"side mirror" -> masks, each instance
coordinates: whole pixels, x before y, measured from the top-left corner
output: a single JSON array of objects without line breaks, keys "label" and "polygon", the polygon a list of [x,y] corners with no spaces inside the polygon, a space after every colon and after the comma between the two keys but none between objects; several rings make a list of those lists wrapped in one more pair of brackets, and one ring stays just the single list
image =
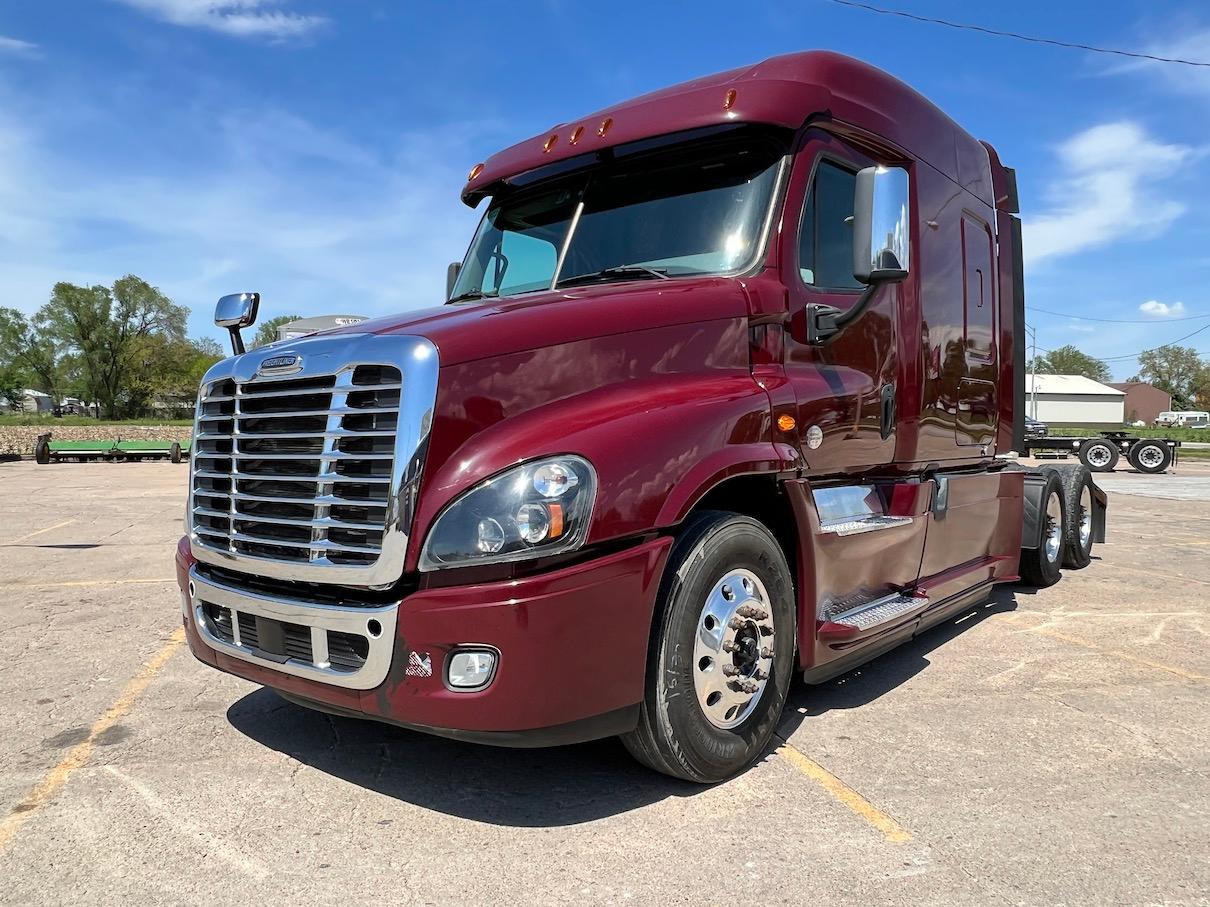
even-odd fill
[{"label": "side mirror", "polygon": [[855,182],[853,223],[853,275],[866,287],[859,299],[846,310],[823,304],[808,305],[807,334],[809,343],[818,344],[824,343],[862,315],[873,300],[877,288],[883,284],[905,280],[909,274],[911,221],[908,171],[903,168],[875,166],[858,171]]},{"label": "side mirror", "polygon": [[241,293],[227,295],[220,298],[216,306],[214,319],[217,326],[227,328],[230,334],[233,350],[236,355],[243,354],[246,350],[239,330],[255,323],[258,312],[260,297],[259,293]]},{"label": "side mirror", "polygon": [[453,294],[453,290],[456,284],[462,267],[461,262],[451,262],[447,268],[446,293],[447,300],[451,298]]},{"label": "side mirror", "polygon": [[857,173],[854,200],[853,243],[853,272],[856,279],[866,285],[905,280],[908,275],[910,257],[909,182],[907,170],[897,167],[868,167]]}]

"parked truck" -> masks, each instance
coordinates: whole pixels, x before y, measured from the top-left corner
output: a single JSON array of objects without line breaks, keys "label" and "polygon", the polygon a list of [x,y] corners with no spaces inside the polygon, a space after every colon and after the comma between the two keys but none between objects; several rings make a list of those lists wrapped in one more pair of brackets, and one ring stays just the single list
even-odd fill
[{"label": "parked truck", "polygon": [[880,70],[832,52],[797,53],[675,86],[557,126],[474,165],[461,196],[469,206],[489,202],[463,262],[449,268],[448,303],[244,353],[238,330],[256,319],[257,294],[224,297],[215,319],[232,331],[237,354],[205,374],[198,399],[186,535],[176,553],[187,640],[198,659],[324,712],[369,718],[459,739],[513,746],[556,745],[618,734],[637,759],[666,774],[706,783],[740,772],[769,745],[795,673],[816,684],[985,602],[998,582],[1055,583],[1061,566],[1082,567],[1104,532],[1106,498],[1082,466],[1024,469],[1010,453],[1024,449],[1022,244],[1013,172],[921,95]]}]

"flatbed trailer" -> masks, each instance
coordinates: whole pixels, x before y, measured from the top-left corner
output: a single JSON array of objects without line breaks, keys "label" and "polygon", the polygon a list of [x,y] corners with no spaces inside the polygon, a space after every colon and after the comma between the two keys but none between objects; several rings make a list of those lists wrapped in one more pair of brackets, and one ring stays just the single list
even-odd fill
[{"label": "flatbed trailer", "polygon": [[1089,470],[1096,472],[1111,472],[1124,457],[1132,468],[1144,473],[1159,474],[1176,465],[1181,441],[1168,438],[1140,438],[1121,431],[1105,431],[1096,436],[1080,437],[1055,437],[1027,438],[1025,444],[1028,454],[1044,459],[1065,459],[1074,454]]}]

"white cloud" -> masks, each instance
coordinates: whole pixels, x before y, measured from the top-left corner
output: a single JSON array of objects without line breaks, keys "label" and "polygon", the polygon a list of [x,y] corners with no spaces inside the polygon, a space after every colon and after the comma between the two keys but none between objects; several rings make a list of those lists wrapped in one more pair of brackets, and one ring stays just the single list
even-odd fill
[{"label": "white cloud", "polygon": [[1137,123],[1123,121],[1098,125],[1073,136],[1057,148],[1061,174],[1047,189],[1047,206],[1038,214],[1023,213],[1024,254],[1028,262],[1063,256],[1126,239],[1146,238],[1158,234],[1185,211],[1185,205],[1160,191],[1159,182],[1195,153],[1189,146],[1163,143],[1152,137]]},{"label": "white cloud", "polygon": [[[1138,61],[1118,66],[1114,71],[1121,73],[1132,73],[1138,70],[1147,70],[1174,91],[1184,94],[1210,96],[1210,67],[1200,67],[1144,61]],[[1210,62],[1210,27],[1192,26],[1167,39],[1151,43],[1146,48],[1147,53],[1171,59]]]},{"label": "white cloud", "polygon": [[6,53],[15,55],[28,56],[38,56],[40,50],[37,44],[14,38],[0,35],[0,54]]},{"label": "white cloud", "polygon": [[1185,315],[1185,308],[1182,302],[1168,304],[1154,300],[1149,300],[1139,305],[1139,311],[1146,315],[1158,318],[1176,318]]},{"label": "white cloud", "polygon": [[264,38],[274,40],[286,40],[304,37],[327,22],[324,17],[280,9],[288,0],[116,0],[166,22],[180,26],[201,28],[241,38]]},{"label": "white cloud", "polygon": [[[460,124],[405,133],[386,143],[370,144],[281,110],[245,106],[226,108],[223,97],[200,99],[180,111],[161,113],[138,139],[147,153],[133,166],[120,155],[92,159],[55,137],[59,118],[85,117],[85,110],[32,102],[0,92],[0,304],[31,312],[45,302],[55,281],[107,284],[126,273],[138,273],[193,310],[191,333],[217,336],[208,319],[215,298],[228,292],[254,290],[264,293],[263,318],[287,312],[312,315],[346,311],[378,316],[442,303],[446,264],[462,256],[479,215],[458,199],[468,163],[483,158],[483,133],[496,124]],[[88,109],[87,115],[105,120],[122,117],[121,111]]]}]

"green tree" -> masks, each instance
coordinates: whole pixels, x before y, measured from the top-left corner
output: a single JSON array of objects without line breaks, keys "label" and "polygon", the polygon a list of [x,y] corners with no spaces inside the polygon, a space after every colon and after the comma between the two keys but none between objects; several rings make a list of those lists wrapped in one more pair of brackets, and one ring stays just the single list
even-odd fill
[{"label": "green tree", "polygon": [[1036,374],[1082,375],[1098,382],[1110,381],[1111,373],[1106,363],[1087,354],[1072,345],[1066,345],[1048,353],[1035,357],[1030,364],[1030,370]]},{"label": "green tree", "polygon": [[293,321],[297,320],[302,316],[296,315],[281,315],[268,320],[259,325],[251,345],[252,348],[262,347],[275,341],[278,328]]},{"label": "green tree", "polygon": [[127,275],[108,288],[102,286],[82,287],[63,282],[54,286],[50,300],[37,315],[40,323],[71,354],[75,381],[87,400],[98,402],[107,418],[119,418],[144,408],[153,394],[152,385],[163,373],[165,344],[185,341],[186,308],[175,304],[159,290],[137,276]]},{"label": "green tree", "polygon": [[1183,409],[1191,408],[1200,400],[1205,401],[1210,395],[1210,367],[1203,361],[1194,348],[1170,345],[1143,352],[1139,358],[1139,377],[1172,395],[1174,406]]},{"label": "green tree", "polygon": [[32,323],[16,309],[0,307],[0,366],[9,376],[9,380],[18,380],[28,386],[48,394],[58,402],[64,377],[61,365],[61,351],[53,332],[36,317]]}]

